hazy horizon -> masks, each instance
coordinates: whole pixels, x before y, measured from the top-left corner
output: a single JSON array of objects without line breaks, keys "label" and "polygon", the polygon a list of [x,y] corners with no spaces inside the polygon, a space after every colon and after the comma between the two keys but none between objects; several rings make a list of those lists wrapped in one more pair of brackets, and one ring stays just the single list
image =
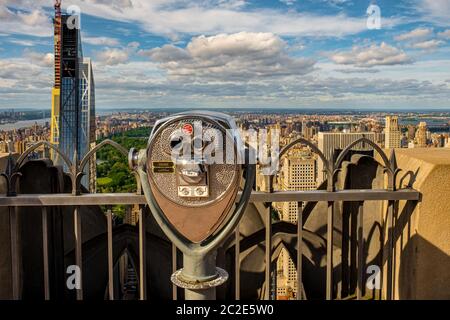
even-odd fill
[{"label": "hazy horizon", "polygon": [[[175,112],[187,110],[203,110],[244,111],[255,112],[268,111],[272,112],[297,111],[301,113],[334,112],[337,114],[349,112],[362,113],[387,112],[388,113],[440,113],[438,112],[450,113],[450,107],[438,108],[398,108],[394,107],[378,108],[373,108],[367,107],[363,108],[353,107],[342,108],[334,107],[255,107],[204,107],[197,108],[193,107],[140,107],[100,107],[95,110],[104,112],[109,111],[115,112],[126,111],[147,111],[170,112]],[[5,108],[0,110],[0,112],[8,112],[12,110],[16,112],[35,112],[39,110],[46,113],[51,112],[51,108],[44,109],[42,108]]]}]

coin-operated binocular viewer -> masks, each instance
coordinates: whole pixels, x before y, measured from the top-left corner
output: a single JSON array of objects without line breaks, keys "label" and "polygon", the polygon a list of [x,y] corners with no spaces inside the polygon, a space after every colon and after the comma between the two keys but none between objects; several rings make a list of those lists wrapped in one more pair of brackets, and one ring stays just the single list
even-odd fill
[{"label": "coin-operated binocular viewer", "polygon": [[[146,199],[153,216],[165,234],[183,253],[183,268],[175,272],[170,279],[174,284],[185,289],[185,298],[190,300],[199,299],[215,299],[215,287],[224,283],[228,277],[227,271],[216,267],[216,249],[236,228],[243,214],[250,197],[255,177],[255,164],[249,164],[248,149],[244,146],[234,120],[225,114],[208,112],[192,112],[178,114],[158,121],[153,128],[148,142],[147,149],[139,151],[132,149],[129,158],[130,166],[138,172]],[[237,195],[242,186],[242,194]]]}]

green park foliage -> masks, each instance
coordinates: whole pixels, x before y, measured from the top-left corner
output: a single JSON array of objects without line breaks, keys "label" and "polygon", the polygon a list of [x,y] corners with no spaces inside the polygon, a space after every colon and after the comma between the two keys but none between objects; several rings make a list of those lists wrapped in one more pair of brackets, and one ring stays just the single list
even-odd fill
[{"label": "green park foliage", "polygon": [[[128,159],[117,150],[110,146],[106,146],[97,151],[97,193],[123,193],[136,192],[136,179],[128,167]],[[131,148],[142,149],[146,147],[148,138],[150,134],[151,128],[149,127],[133,129],[119,134],[113,135],[107,138],[118,143],[128,150]],[[114,213],[119,217],[124,215],[125,210],[125,206],[115,206],[113,209]],[[97,143],[101,143],[100,139]]]}]

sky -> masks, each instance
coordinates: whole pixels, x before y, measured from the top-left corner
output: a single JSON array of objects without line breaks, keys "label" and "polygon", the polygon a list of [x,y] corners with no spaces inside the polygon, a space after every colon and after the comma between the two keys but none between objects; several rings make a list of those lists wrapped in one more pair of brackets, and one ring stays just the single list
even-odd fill
[{"label": "sky", "polygon": [[[413,110],[450,109],[450,0],[195,0],[63,0],[63,12],[79,12],[84,56],[93,59],[97,109],[128,108],[279,108],[394,109]],[[0,109],[21,108],[49,109],[51,105],[51,89],[53,82],[53,59],[52,0],[0,0]],[[377,8],[381,15],[377,25]]]}]

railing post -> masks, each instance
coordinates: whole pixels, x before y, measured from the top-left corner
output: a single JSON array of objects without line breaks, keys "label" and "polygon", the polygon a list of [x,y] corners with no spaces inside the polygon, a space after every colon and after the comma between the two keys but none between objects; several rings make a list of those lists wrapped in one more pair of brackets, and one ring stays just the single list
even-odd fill
[{"label": "railing post", "polygon": [[81,222],[81,218],[79,205],[74,208],[74,224],[75,246],[75,264],[79,267],[80,275],[80,288],[76,290],[76,300],[83,300],[83,271],[82,248],[82,243]]},{"label": "railing post", "polygon": [[20,289],[20,269],[19,262],[20,264],[18,236],[19,231],[18,226],[18,220],[17,207],[11,208],[13,207],[9,207],[10,229],[11,253],[12,275],[12,295],[14,300],[19,300],[21,296]]},{"label": "railing post", "polygon": [[[271,284],[272,283],[271,278],[271,265],[272,243],[272,219],[271,214],[272,204],[273,203],[269,202],[266,214],[265,240],[265,273],[266,293],[265,300],[271,300],[272,287]],[[272,193],[273,191],[273,183],[274,175],[268,175],[264,177],[266,177],[267,185],[267,192]]]},{"label": "railing post", "polygon": [[45,207],[42,207],[42,236],[43,244],[42,242],[43,248],[43,261],[44,283],[44,296],[45,300],[49,300],[50,298],[50,294],[49,271],[49,259],[48,236],[48,216],[47,207],[43,206]]},{"label": "railing post", "polygon": [[110,300],[114,300],[114,273],[113,250],[113,213],[111,207],[112,206],[108,206],[107,213],[107,231],[108,253],[108,288],[109,298]]},{"label": "railing post", "polygon": [[[10,243],[12,283],[12,296],[15,301],[21,298],[20,280],[20,272],[19,241],[19,233],[18,218],[17,207],[8,206],[9,221],[10,227]],[[16,164],[11,152],[12,148],[10,141],[9,146],[10,151],[8,158],[5,172],[0,173],[0,176],[6,180],[6,197],[14,197],[17,195],[16,190],[16,186],[17,178],[21,176],[20,172],[16,171]]]},{"label": "railing post", "polygon": [[386,297],[388,301],[393,299],[393,273],[395,272],[394,267],[393,255],[394,245],[394,228],[395,224],[394,219],[394,201],[388,201],[387,227],[388,237],[388,242],[387,265],[387,276],[386,274],[387,279],[386,284],[387,293]]},{"label": "railing post", "polygon": [[139,213],[139,292],[140,300],[146,300],[147,296],[146,285],[146,230],[145,213],[143,208],[140,208]]},{"label": "railing post", "polygon": [[265,279],[266,287],[267,287],[265,299],[270,301],[271,297],[271,263],[272,243],[271,234],[272,234],[271,211],[271,203],[270,203],[266,213],[266,217],[265,240]]},{"label": "railing post", "polygon": [[327,223],[327,255],[326,278],[326,300],[332,300],[333,298],[333,243],[333,239],[334,217],[334,204],[333,200],[328,202]]},{"label": "railing post", "polygon": [[357,227],[358,245],[358,263],[357,294],[357,299],[360,301],[364,294],[364,275],[365,271],[364,246],[364,240],[363,225],[364,221],[363,219],[364,209],[363,211],[364,202],[359,202],[358,205]]},{"label": "railing post", "polygon": [[[388,207],[387,219],[388,227],[388,243],[387,266],[387,300],[391,300],[394,299],[395,291],[394,293],[395,285],[395,239],[396,211],[395,206],[396,202],[392,200],[388,200]],[[397,164],[396,158],[395,149],[391,149],[391,154],[389,160],[389,164],[387,164],[385,169],[388,174],[388,190],[392,191],[396,191],[396,177],[399,171]]]},{"label": "railing post", "polygon": [[235,300],[240,300],[240,237],[241,239],[240,232],[240,224],[238,224],[235,231]]},{"label": "railing post", "polygon": [[303,289],[302,275],[303,267],[302,269],[303,243],[303,202],[298,202],[297,226],[297,300],[304,300],[303,294],[304,288]]}]

